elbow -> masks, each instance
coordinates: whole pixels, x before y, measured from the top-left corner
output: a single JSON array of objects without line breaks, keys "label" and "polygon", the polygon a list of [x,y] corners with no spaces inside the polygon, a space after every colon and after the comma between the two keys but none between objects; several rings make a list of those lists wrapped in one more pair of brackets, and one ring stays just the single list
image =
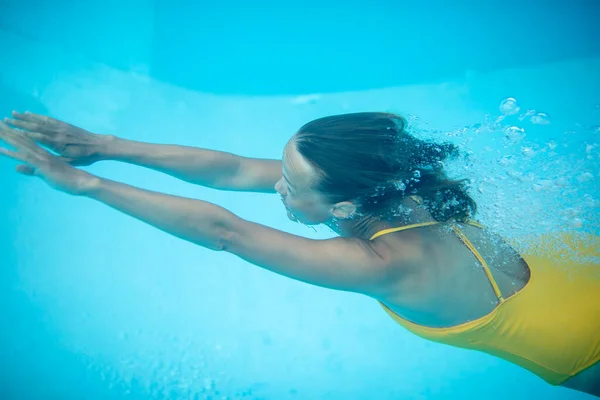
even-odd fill
[{"label": "elbow", "polygon": [[229,215],[228,213],[215,224],[215,229],[213,237],[211,249],[215,251],[223,251],[230,252],[235,247],[235,243],[239,241],[239,235],[234,228],[236,218],[233,214]]},{"label": "elbow", "polygon": [[240,249],[244,247],[249,233],[244,220],[225,209],[219,209],[213,216],[213,220],[208,238],[208,242],[205,247],[215,251],[223,251],[231,253],[237,253]]},{"label": "elbow", "polygon": [[236,235],[231,230],[222,228],[218,228],[217,233],[215,237],[214,245],[212,246],[212,250],[217,251],[222,251],[229,252],[233,246],[235,239]]}]

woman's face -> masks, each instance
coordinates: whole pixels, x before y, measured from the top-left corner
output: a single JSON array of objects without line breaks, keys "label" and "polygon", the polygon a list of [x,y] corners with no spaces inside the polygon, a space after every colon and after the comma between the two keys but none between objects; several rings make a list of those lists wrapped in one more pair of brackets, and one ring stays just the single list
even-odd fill
[{"label": "woman's face", "polygon": [[297,151],[293,137],[288,143],[284,149],[282,162],[283,170],[282,178],[276,183],[275,190],[279,193],[288,213],[288,217],[292,220],[308,225],[314,225],[324,223],[328,221],[333,217],[332,212],[335,207],[332,203],[327,202],[324,196],[313,188],[314,184],[318,178],[317,172],[311,164]]}]

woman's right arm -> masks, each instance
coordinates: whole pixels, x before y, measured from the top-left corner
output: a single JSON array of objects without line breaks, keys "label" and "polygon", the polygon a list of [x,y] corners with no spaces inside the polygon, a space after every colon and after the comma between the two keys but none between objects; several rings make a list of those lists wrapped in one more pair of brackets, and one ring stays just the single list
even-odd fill
[{"label": "woman's right arm", "polygon": [[280,178],[282,174],[281,160],[249,158],[225,152],[179,145],[157,144],[133,141],[114,137],[107,138],[105,146],[100,155],[101,159],[120,161],[152,169],[172,176],[187,182],[222,190],[274,193],[274,185]]},{"label": "woman's right arm", "polygon": [[[6,118],[4,122],[19,128],[34,141],[47,147],[60,155],[66,163],[76,166],[86,166],[102,160],[114,160],[137,165],[152,169],[191,183],[222,190],[274,193],[274,186],[282,174],[281,160],[261,159],[244,157],[224,152],[193,147],[167,144],[156,144],[127,140],[111,135],[96,134],[59,120],[40,114],[12,112],[13,119]],[[26,165],[18,167],[20,172],[27,174],[32,173]]]}]

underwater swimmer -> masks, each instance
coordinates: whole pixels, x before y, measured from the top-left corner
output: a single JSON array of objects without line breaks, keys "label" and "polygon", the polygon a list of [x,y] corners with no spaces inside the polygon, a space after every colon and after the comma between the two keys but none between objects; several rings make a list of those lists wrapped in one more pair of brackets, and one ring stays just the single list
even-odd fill
[{"label": "underwater swimmer", "polygon": [[[295,133],[284,148],[282,160],[253,159],[217,151],[181,146],[135,142],[108,135],[97,135],[55,119],[30,113],[15,113],[4,121],[18,130],[0,123],[0,138],[15,150],[2,149],[0,153],[21,162],[16,171],[44,179],[51,187],[69,194],[92,198],[182,239],[213,250],[230,252],[260,267],[291,278],[327,288],[363,294],[377,300],[388,315],[404,328],[426,339],[459,347],[482,351],[521,366],[553,385],[565,386],[600,397],[600,268],[597,261],[581,261],[578,256],[599,257],[598,236],[557,235],[536,237],[526,249],[515,248],[473,220],[477,206],[467,191],[466,182],[448,179],[442,162],[459,151],[453,144],[422,141],[406,132],[404,118],[389,113],[358,113],[330,116],[309,122]],[[193,183],[224,190],[278,193],[290,218],[306,225],[325,224],[340,235],[328,240],[310,240],[242,219],[222,207],[207,202],[149,191],[95,176],[74,166],[85,166],[101,160],[115,160],[147,167]],[[563,249],[577,249],[572,255]]]}]

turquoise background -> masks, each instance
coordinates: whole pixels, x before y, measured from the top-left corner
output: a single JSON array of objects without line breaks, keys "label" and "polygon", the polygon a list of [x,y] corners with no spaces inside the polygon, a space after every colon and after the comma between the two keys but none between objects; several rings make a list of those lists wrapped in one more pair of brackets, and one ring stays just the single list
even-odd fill
[{"label": "turquoise background", "polygon": [[[178,0],[82,1],[3,1],[0,16],[0,111],[29,110],[57,117],[95,132],[155,143],[174,143],[228,151],[246,156],[278,158],[292,133],[309,120],[334,113],[385,110],[402,113],[423,136],[453,141],[462,146],[465,156],[447,168],[457,176],[472,178],[481,220],[503,235],[512,237],[566,229],[600,234],[599,207],[600,46],[597,3],[593,1],[418,2],[413,1],[195,2]],[[13,160],[0,159],[0,313],[0,398],[8,399],[456,399],[485,397],[489,399],[587,399],[586,395],[549,385],[518,367],[486,355],[427,342],[409,334],[390,320],[373,300],[353,294],[325,290],[277,276],[224,253],[216,253],[182,241],[98,203],[53,191],[40,180],[16,175]],[[321,226],[314,230],[288,221],[277,196],[224,192],[189,185],[159,173],[124,164],[103,161],[85,169],[92,173],[151,190],[212,201],[248,219],[313,239],[333,236]],[[501,100],[514,96],[522,109],[516,114],[497,122]],[[505,129],[513,125],[525,130],[526,137],[515,142],[507,141]],[[528,110],[548,114],[550,124],[535,124],[525,115]]]}]

